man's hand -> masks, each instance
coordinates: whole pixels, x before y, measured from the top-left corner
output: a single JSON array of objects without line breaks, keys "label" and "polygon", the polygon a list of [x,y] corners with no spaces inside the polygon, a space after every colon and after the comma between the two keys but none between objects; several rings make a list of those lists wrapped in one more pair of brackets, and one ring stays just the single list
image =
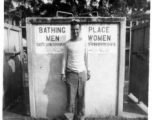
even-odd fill
[{"label": "man's hand", "polygon": [[66,82],[66,78],[65,74],[61,74],[61,80],[62,82]]},{"label": "man's hand", "polygon": [[90,71],[87,71],[87,79],[88,81],[91,77]]}]

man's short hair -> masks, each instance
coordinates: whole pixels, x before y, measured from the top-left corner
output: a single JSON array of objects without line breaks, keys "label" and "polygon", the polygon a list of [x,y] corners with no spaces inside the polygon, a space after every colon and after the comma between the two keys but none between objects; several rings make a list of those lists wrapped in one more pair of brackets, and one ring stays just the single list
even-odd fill
[{"label": "man's short hair", "polygon": [[80,20],[76,19],[73,19],[71,22],[71,27],[72,27],[78,24],[81,28]]}]

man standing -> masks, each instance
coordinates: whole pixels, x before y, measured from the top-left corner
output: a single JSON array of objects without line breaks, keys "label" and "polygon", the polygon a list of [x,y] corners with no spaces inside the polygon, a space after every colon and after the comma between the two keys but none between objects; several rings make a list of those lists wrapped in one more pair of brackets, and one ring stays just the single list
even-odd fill
[{"label": "man standing", "polygon": [[[74,20],[71,22],[71,26],[72,38],[68,41],[66,42],[64,46],[64,50],[62,62],[62,71],[61,80],[66,83],[67,89],[67,104],[65,116],[70,120],[75,119],[80,120],[84,119],[84,109],[85,105],[84,101],[85,95],[85,85],[86,81],[90,79],[90,71],[89,64],[88,51],[86,41],[81,38],[80,36],[81,26],[79,20]],[[77,100],[77,107],[76,104],[76,98]]]}]

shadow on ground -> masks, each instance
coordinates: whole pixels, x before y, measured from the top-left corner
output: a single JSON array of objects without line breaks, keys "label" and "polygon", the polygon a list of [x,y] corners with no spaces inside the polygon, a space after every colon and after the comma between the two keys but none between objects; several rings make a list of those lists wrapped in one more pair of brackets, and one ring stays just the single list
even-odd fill
[{"label": "shadow on ground", "polygon": [[137,104],[138,103],[136,103],[131,99],[129,98],[127,94],[125,94],[124,97],[123,110],[125,112],[138,114],[147,116],[148,114],[140,108]]}]

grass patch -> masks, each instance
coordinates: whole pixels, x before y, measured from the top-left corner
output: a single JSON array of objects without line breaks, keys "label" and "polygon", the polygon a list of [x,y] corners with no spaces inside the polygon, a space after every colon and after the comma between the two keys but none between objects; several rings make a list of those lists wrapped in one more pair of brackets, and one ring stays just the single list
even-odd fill
[{"label": "grass patch", "polygon": [[[123,117],[111,116],[107,116],[105,117],[101,117],[95,118],[93,117],[85,118],[85,120],[148,120],[148,118],[127,118]],[[30,120],[65,120],[67,119],[61,118],[33,118]]]},{"label": "grass patch", "polygon": [[148,120],[148,118],[127,118],[123,117],[111,116],[108,116],[106,117],[93,118],[87,118],[84,120]]}]

